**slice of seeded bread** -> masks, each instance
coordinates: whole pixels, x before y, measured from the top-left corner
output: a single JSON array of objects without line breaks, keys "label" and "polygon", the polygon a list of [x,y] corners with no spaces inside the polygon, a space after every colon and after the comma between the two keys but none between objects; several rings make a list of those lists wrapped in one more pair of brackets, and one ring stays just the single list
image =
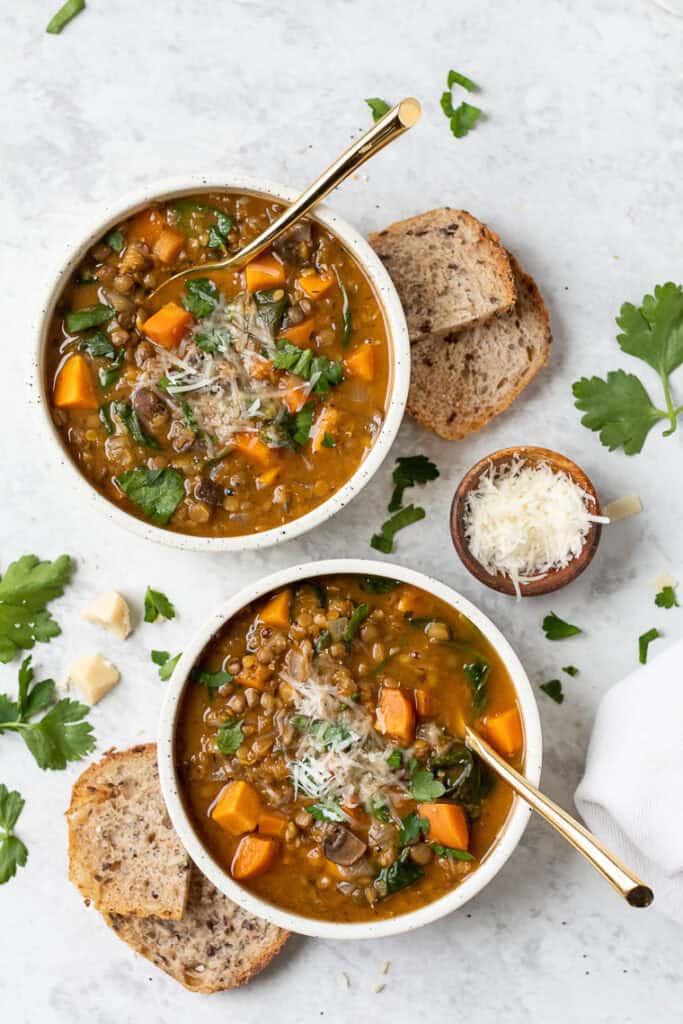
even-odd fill
[{"label": "slice of seeded bread", "polygon": [[442,336],[431,335],[413,346],[408,410],[419,423],[446,439],[456,440],[480,429],[509,406],[516,397],[530,382],[547,360],[552,340],[549,316],[541,295],[533,279],[524,272],[514,258],[510,257],[513,268],[518,299],[514,308],[484,323]]},{"label": "slice of seeded bread", "polygon": [[507,311],[515,304],[516,292],[509,257],[496,234],[466,211],[441,208],[392,224],[386,230],[369,235],[369,241],[386,267],[396,288],[405,312],[411,343],[429,336],[443,336],[463,327],[485,322],[496,314]]},{"label": "slice of seeded bread", "polygon": [[155,744],[146,744],[124,751],[107,753],[102,760],[89,766],[74,784],[70,808],[66,813],[69,829],[69,877],[85,898],[92,901],[99,910],[145,917],[149,915],[177,920],[183,916],[188,894],[190,860],[172,827],[163,802],[159,785]]},{"label": "slice of seeded bread", "polygon": [[128,917],[116,914],[104,914],[104,919],[122,940],[191,991],[209,993],[230,989],[245,983],[262,970],[279,953],[290,933],[247,913],[221,893],[193,865],[188,903],[182,920],[178,922],[153,918]]}]

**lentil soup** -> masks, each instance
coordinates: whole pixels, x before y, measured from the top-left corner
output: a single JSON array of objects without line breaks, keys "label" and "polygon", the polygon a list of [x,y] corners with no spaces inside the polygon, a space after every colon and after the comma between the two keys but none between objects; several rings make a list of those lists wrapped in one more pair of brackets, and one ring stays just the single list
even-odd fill
[{"label": "lentil soup", "polygon": [[213,261],[241,248],[280,213],[283,205],[261,195],[214,192],[156,203],[110,230],[87,254],[61,293],[50,329],[45,366],[53,420],[74,463],[100,493],[135,516],[172,531],[206,537],[240,536],[279,527],[318,507],[351,478],[374,443],[384,421],[391,371],[387,331],[380,305],[365,274],[335,235],[313,219],[300,222],[242,271],[219,271],[170,284],[158,309],[149,296],[162,281],[189,264]]},{"label": "lentil soup", "polygon": [[497,652],[470,621],[445,602],[409,584],[374,576],[346,575],[312,579],[272,593],[252,603],[230,619],[208,645],[192,672],[181,699],[176,728],[176,770],[185,806],[197,832],[211,855],[234,879],[268,902],[305,916],[339,922],[360,922],[392,917],[415,910],[452,890],[486,857],[508,817],[513,796],[462,743],[463,723],[473,723],[518,769],[523,764],[523,730],[513,684]]}]

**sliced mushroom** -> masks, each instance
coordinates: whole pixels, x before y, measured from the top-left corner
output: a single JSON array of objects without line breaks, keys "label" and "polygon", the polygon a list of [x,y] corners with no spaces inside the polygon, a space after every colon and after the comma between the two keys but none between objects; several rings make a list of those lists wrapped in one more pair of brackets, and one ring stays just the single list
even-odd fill
[{"label": "sliced mushroom", "polygon": [[291,229],[273,243],[273,249],[283,260],[293,262],[309,257],[312,240],[312,228],[309,221],[300,221]]},{"label": "sliced mushroom", "polygon": [[225,490],[209,478],[201,478],[194,488],[194,495],[197,499],[213,505],[222,505],[225,494]]},{"label": "sliced mushroom", "polygon": [[164,400],[155,392],[149,388],[141,387],[134,392],[132,399],[133,406],[139,418],[143,424],[152,434],[156,434],[167,424],[169,417],[169,409]]},{"label": "sliced mushroom", "polygon": [[350,866],[360,859],[366,853],[367,845],[363,842],[351,831],[343,825],[335,825],[328,827],[323,844],[323,850],[326,858],[339,865]]}]

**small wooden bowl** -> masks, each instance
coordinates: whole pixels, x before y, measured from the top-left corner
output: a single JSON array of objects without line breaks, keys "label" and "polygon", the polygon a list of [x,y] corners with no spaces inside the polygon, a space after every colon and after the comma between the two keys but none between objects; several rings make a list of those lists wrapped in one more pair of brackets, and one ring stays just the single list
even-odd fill
[{"label": "small wooden bowl", "polygon": [[[589,496],[592,514],[601,515],[600,504],[592,482],[579,466],[561,454],[545,448],[520,446],[500,450],[479,461],[465,474],[455,493],[451,509],[451,532],[454,545],[466,569],[478,580],[496,591],[511,595],[516,593],[511,579],[501,574],[491,574],[473,557],[467,544],[464,528],[464,516],[467,496],[477,485],[480,478],[488,469],[491,464],[496,467],[510,462],[516,457],[530,464],[546,463],[554,472],[566,472]],[[601,524],[593,522],[578,558],[573,559],[565,568],[551,571],[544,576],[519,585],[522,596],[538,596],[558,590],[579,576],[590,563],[597,549],[601,535]]]}]

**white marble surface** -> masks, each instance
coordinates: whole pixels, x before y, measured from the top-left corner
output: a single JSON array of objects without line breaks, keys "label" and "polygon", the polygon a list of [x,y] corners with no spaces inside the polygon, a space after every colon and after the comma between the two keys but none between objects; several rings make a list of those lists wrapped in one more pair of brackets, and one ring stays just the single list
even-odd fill
[{"label": "white marble surface", "polygon": [[[639,458],[610,454],[580,424],[569,389],[576,376],[631,364],[617,351],[613,318],[622,302],[680,274],[680,185],[683,174],[682,21],[646,0],[413,3],[349,0],[309,3],[88,1],[88,10],[57,38],[42,31],[58,0],[4,1],[0,45],[0,252],[2,320],[0,557],[3,565],[28,550],[49,558],[68,550],[79,560],[74,585],[56,610],[65,635],[34,653],[40,672],[59,676],[72,653],[100,648],[122,666],[120,687],[92,713],[100,751],[153,736],[162,687],[147,657],[151,646],[175,650],[220,599],[265,571],[314,557],[371,553],[367,544],[388,493],[390,466],[332,523],[276,551],[216,558],[153,547],[89,517],[55,481],[50,455],[38,445],[22,387],[39,290],[68,240],[103,200],[160,176],[230,167],[303,186],[370,119],[362,97],[413,94],[424,100],[424,122],[333,197],[339,211],[366,231],[441,203],[466,207],[492,224],[538,280],[551,308],[556,341],[550,366],[506,416],[465,442],[449,445],[405,423],[395,454],[425,451],[437,460],[443,476],[422,495],[429,519],[400,536],[395,559],[438,575],[481,606],[508,635],[538,685],[570,660],[582,668],[561,708],[540,695],[546,750],[543,781],[549,793],[570,807],[599,696],[636,663],[636,636],[656,624],[670,642],[681,633],[681,613],[655,610],[650,580],[662,568],[683,572],[681,438],[652,437]],[[670,1022],[681,1018],[680,931],[658,913],[631,911],[541,823],[533,822],[507,868],[466,910],[417,933],[366,945],[294,939],[276,965],[244,990],[208,998],[191,996],[117,942],[66,881],[64,809],[77,768],[43,775],[14,736],[0,744],[0,779],[28,799],[19,830],[31,850],[28,865],[0,894],[0,1003],[6,1020],[105,1024],[147,1020],[342,1022],[368,1011],[398,1022],[426,1013],[434,1019],[486,1022]],[[468,579],[451,549],[447,528],[449,498],[463,470],[491,449],[523,442],[553,445],[582,462],[606,500],[635,490],[643,499],[645,514],[607,532],[591,570],[561,596],[515,604]],[[84,600],[106,586],[119,586],[138,608],[147,582],[167,591],[181,612],[173,624],[141,626],[124,648],[77,620]],[[480,81],[487,120],[464,141],[453,140],[437,103],[450,66]],[[539,621],[550,608],[585,627],[585,635],[560,648],[543,640]],[[383,993],[372,992],[383,960],[392,962]],[[14,687],[14,667],[0,667],[0,690]],[[351,979],[348,992],[338,986],[340,969]]]}]

